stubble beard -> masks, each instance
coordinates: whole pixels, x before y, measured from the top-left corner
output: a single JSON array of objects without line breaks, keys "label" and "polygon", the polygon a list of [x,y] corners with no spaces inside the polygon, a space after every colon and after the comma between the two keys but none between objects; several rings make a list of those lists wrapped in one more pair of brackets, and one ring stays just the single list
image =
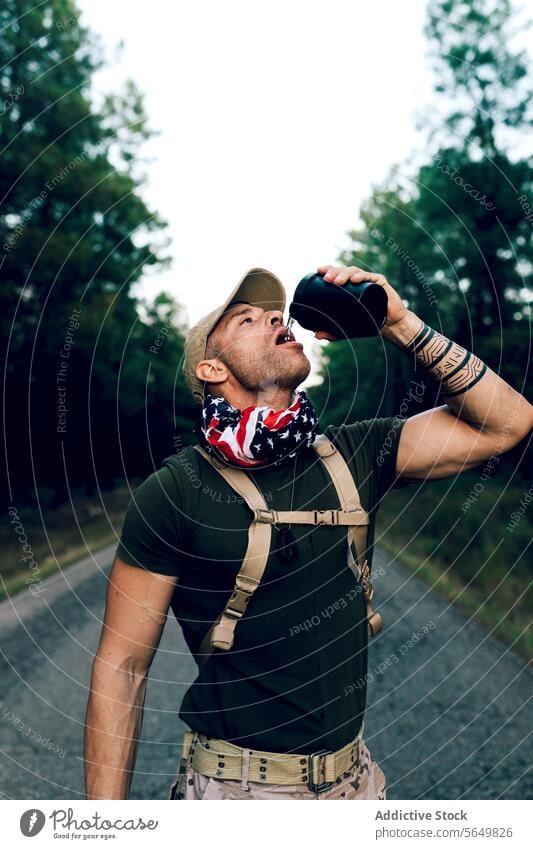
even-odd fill
[{"label": "stubble beard", "polygon": [[224,358],[224,362],[241,385],[249,392],[267,391],[275,387],[294,391],[307,377],[311,369],[311,365],[308,359],[302,352],[297,354],[288,354],[274,351],[274,355],[265,363],[265,358],[257,354],[253,358],[249,355],[245,358],[235,357],[233,363],[231,358]]}]

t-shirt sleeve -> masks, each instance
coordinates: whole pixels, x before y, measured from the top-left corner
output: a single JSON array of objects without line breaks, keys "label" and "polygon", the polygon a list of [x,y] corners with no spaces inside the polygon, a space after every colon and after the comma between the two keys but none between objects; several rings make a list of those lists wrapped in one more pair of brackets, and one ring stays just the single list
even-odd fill
[{"label": "t-shirt sleeve", "polygon": [[166,575],[179,576],[185,532],[182,514],[177,503],[178,497],[174,478],[168,468],[164,467],[148,477],[134,492],[126,513],[116,554],[124,562]]},{"label": "t-shirt sleeve", "polygon": [[377,505],[390,489],[403,487],[407,481],[397,476],[396,467],[398,448],[401,432],[406,420],[400,417],[389,417],[362,421],[329,429],[344,455],[348,463],[353,465],[354,470],[361,481],[365,482],[369,494],[370,508]]}]

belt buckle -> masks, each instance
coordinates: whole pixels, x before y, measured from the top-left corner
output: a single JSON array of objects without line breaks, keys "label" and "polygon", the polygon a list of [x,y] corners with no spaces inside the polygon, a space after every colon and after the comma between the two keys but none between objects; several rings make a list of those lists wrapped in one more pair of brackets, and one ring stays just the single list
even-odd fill
[{"label": "belt buckle", "polygon": [[[320,783],[320,781],[316,783],[313,780],[314,776],[313,759],[318,757],[321,758],[332,753],[332,751],[323,749],[311,754],[308,757],[308,768],[309,774],[308,787],[313,792],[321,793],[329,789],[333,786],[334,782],[324,782]],[[319,777],[324,767],[320,762],[317,770]]]}]

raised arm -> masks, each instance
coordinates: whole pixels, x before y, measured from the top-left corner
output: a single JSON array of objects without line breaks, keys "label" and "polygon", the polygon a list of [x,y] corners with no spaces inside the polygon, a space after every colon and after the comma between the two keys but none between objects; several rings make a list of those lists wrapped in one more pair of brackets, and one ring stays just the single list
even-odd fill
[{"label": "raised arm", "polygon": [[390,329],[388,338],[414,358],[430,380],[439,382],[440,395],[446,405],[410,417],[403,427],[398,449],[397,474],[415,478],[437,478],[458,473],[508,451],[528,435],[533,425],[533,408],[523,396],[509,385],[475,355],[427,325],[412,312],[408,311],[401,324]]},{"label": "raised arm", "polygon": [[161,637],[177,578],[150,572],[116,558],[110,573],[104,621],[99,645],[92,668],[91,687],[85,722],[84,756],[86,799],[128,799],[142,723],[148,671]]},{"label": "raised arm", "polygon": [[[445,477],[465,470],[508,451],[529,434],[533,425],[533,407],[528,401],[473,354],[427,325],[414,313],[406,308],[398,294],[382,275],[367,272],[356,267],[321,266],[318,270],[325,272],[325,279],[340,285],[371,280],[385,287],[388,297],[388,314],[381,335],[406,352],[425,372],[429,379],[439,382],[442,400],[447,404],[410,417],[403,426],[398,446],[397,475],[419,479]],[[318,338],[333,338],[325,333],[316,333]]]}]

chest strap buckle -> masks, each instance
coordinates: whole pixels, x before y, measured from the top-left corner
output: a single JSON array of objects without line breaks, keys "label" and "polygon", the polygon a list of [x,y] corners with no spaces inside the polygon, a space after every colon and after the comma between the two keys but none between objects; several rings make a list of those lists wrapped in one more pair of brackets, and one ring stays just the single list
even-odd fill
[{"label": "chest strap buckle", "polygon": [[338,524],[338,510],[334,509],[328,509],[324,510],[314,510],[314,524],[319,525],[334,525]]}]

